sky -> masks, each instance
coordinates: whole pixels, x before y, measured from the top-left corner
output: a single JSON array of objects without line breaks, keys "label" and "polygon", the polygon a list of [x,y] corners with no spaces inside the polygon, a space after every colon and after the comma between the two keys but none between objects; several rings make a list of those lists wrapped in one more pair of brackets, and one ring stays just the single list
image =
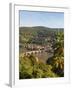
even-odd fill
[{"label": "sky", "polygon": [[20,10],[19,13],[19,26],[22,27],[28,27],[39,26],[43,26],[53,28],[64,28],[64,13],[62,12],[51,12],[37,11],[28,11]]}]

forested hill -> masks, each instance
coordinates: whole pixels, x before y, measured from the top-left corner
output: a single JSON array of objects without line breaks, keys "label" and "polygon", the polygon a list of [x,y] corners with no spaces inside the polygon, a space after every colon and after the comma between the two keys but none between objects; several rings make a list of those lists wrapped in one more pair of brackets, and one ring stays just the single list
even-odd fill
[{"label": "forested hill", "polygon": [[46,45],[49,41],[48,40],[49,38],[52,43],[51,39],[52,41],[55,37],[56,33],[61,32],[63,33],[64,29],[63,31],[63,28],[49,28],[41,26],[36,26],[34,27],[20,27],[19,30],[19,42],[23,44],[26,43],[38,44],[43,45],[41,44],[46,43]]},{"label": "forested hill", "polygon": [[36,26],[32,27],[19,27],[19,30],[29,31],[27,30],[31,31],[35,30],[33,31],[43,31],[41,30],[47,31],[45,30],[50,31],[58,31],[56,30],[62,31],[65,29],[61,28],[50,28],[42,26]]},{"label": "forested hill", "polygon": [[57,32],[63,32],[64,31],[63,28],[51,28],[40,26],[37,26],[33,27],[20,27],[19,30],[19,35],[22,41],[23,38],[27,38],[25,39],[30,38],[28,39],[33,38],[34,38],[37,37],[35,38],[40,37],[38,38],[42,37],[46,37],[46,38],[50,36],[50,37],[54,36]]}]

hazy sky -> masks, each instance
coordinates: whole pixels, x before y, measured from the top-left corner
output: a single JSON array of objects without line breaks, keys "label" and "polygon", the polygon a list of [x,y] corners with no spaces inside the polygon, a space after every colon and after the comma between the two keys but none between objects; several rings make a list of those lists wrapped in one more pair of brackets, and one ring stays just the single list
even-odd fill
[{"label": "hazy sky", "polygon": [[25,27],[29,26],[27,27],[38,26],[44,26],[54,28],[64,28],[64,13],[60,12],[61,13],[57,12],[39,12],[41,11],[37,12],[39,11],[36,12],[32,11],[28,11],[20,10],[19,13],[19,19],[20,21],[19,22],[20,26],[27,26]]}]

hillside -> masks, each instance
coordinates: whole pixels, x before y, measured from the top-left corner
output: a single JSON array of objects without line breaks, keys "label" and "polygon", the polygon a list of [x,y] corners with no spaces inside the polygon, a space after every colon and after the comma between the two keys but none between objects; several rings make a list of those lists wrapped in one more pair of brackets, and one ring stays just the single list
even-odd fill
[{"label": "hillside", "polygon": [[56,33],[65,31],[62,29],[64,28],[51,28],[40,26],[36,26],[34,27],[20,27],[19,30],[19,40],[20,46],[21,48],[25,46],[25,44],[33,44],[42,45],[46,45],[50,43],[50,44],[53,43],[53,42],[55,38]]}]

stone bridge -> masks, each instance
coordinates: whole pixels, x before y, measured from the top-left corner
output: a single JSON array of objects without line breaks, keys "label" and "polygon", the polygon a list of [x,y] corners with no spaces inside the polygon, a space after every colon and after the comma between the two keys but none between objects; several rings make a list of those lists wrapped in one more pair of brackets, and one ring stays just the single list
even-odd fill
[{"label": "stone bridge", "polygon": [[34,51],[35,50],[31,51],[24,52],[24,56],[25,55],[37,54],[44,52],[46,50],[36,50]]},{"label": "stone bridge", "polygon": [[20,57],[24,57],[24,55],[28,56],[27,55],[35,54],[39,54],[45,52],[45,50],[34,50],[32,51],[27,51],[25,52],[20,54]]}]

